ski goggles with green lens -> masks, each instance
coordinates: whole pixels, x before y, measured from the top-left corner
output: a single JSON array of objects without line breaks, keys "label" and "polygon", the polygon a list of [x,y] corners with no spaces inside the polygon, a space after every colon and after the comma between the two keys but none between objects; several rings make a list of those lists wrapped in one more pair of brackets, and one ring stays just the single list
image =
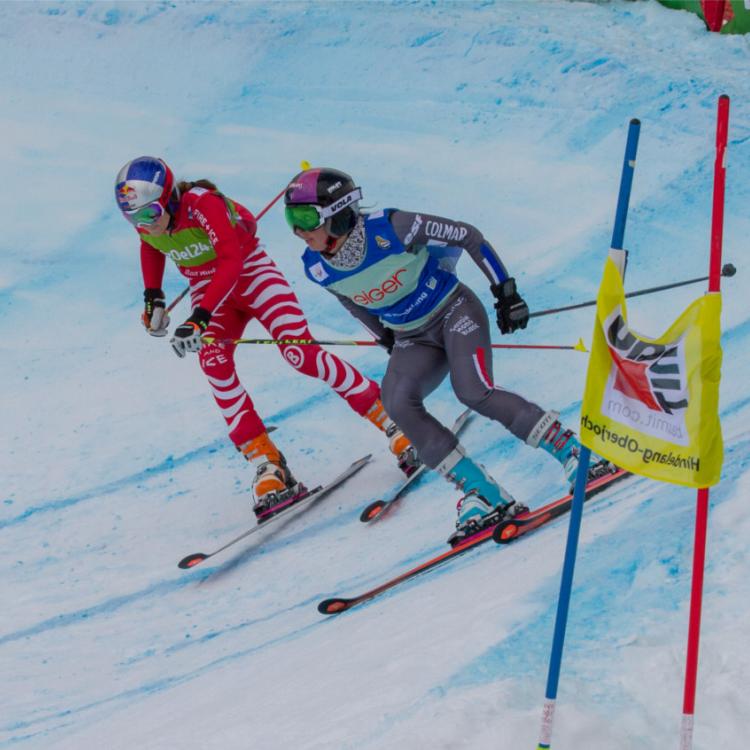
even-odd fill
[{"label": "ski goggles with green lens", "polygon": [[164,207],[158,202],[153,202],[142,207],[129,211],[123,211],[123,214],[130,223],[137,227],[146,227],[151,226],[157,222],[165,213]]},{"label": "ski goggles with green lens", "polygon": [[285,218],[292,230],[312,231],[322,226],[328,218],[333,216],[360,199],[362,195],[360,187],[337,200],[329,206],[323,207],[313,204],[293,204],[285,206]]}]

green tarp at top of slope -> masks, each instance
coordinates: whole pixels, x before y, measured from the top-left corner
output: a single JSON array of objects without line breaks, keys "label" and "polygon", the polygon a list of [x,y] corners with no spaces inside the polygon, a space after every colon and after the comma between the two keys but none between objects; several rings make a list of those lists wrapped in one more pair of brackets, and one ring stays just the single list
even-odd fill
[{"label": "green tarp at top of slope", "polygon": [[[705,16],[713,14],[719,8],[724,7],[723,18],[718,19],[721,33],[727,33],[742,34],[750,32],[750,0],[726,0],[722,4],[721,0],[657,0],[662,4],[670,8],[687,10],[696,13],[710,26],[711,19]],[[708,13],[704,13],[704,6],[708,6]]]}]

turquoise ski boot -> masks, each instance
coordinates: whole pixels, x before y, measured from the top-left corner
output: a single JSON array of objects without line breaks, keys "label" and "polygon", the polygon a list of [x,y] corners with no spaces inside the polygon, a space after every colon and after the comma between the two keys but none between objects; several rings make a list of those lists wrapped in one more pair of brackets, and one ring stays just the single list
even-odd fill
[{"label": "turquoise ski boot", "polygon": [[[548,411],[536,425],[527,439],[527,443],[533,447],[540,447],[557,460],[562,466],[568,488],[572,492],[574,488],[578,469],[581,447],[576,435],[571,429],[564,428],[558,418],[560,413]],[[587,484],[605,475],[616,471],[616,467],[607,460],[592,454],[587,477]]]},{"label": "turquoise ski boot", "polygon": [[477,463],[467,456],[462,446],[458,445],[438,467],[437,471],[464,493],[457,505],[456,529],[447,540],[450,545],[455,547],[468,537],[489,526],[528,510],[528,508],[516,502],[512,495],[494,480],[482,465]]}]

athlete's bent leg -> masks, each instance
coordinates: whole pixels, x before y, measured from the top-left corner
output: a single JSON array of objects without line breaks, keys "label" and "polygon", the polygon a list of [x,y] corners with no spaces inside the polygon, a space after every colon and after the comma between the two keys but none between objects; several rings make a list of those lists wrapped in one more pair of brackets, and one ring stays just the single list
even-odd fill
[{"label": "athlete's bent leg", "polygon": [[[384,409],[380,399],[380,388],[376,382],[366,377],[348,362],[317,345],[288,343],[279,345],[279,350],[286,361],[300,373],[324,381],[358,414],[364,417],[388,437],[390,450],[397,458],[401,469],[408,474],[417,467],[409,442]],[[270,258],[257,250],[254,258],[248,263],[239,288],[239,297],[251,300],[248,307],[275,340],[313,339],[306,318],[293,291],[282,274]]]},{"label": "athlete's bent leg", "polygon": [[398,336],[382,384],[382,399],[387,412],[401,428],[415,448],[420,459],[431,468],[435,468],[457,445],[456,435],[426,411],[423,399],[441,383],[447,373],[447,365],[444,352],[437,347],[421,345],[412,339],[403,339]]},{"label": "athlete's bent leg", "polygon": [[[235,344],[204,344],[199,353],[199,362],[202,370],[206,376],[217,404],[227,425],[230,439],[239,449],[265,432],[265,426],[256,411],[252,400],[239,379],[234,362]],[[235,339],[240,337],[249,318],[248,314],[224,302],[215,312],[205,334],[206,337]]]},{"label": "athlete's bent leg", "polygon": [[[273,507],[299,491],[299,487],[283,455],[271,439],[247,392],[238,378],[234,360],[236,345],[213,343],[202,346],[199,355],[200,365],[210,384],[215,399],[227,424],[230,438],[255,471],[253,482],[254,510],[259,519],[265,519],[272,511]],[[221,339],[235,339],[240,337],[251,316],[249,311],[240,307],[230,298],[217,308],[206,331],[206,337]]]},{"label": "athlete's bent leg", "polygon": [[443,341],[447,355],[453,388],[460,401],[478,413],[501,423],[514,435],[524,442],[545,412],[541,407],[518,394],[495,386],[493,380],[493,367],[488,318],[483,305],[473,292],[466,287],[462,287],[461,293],[449,310],[443,323]]},{"label": "athlete's bent leg", "polygon": [[[283,344],[279,346],[281,354],[290,365],[303,374],[323,380],[361,416],[365,416],[380,396],[379,385],[366,377],[349,363],[316,345]],[[313,339],[306,318],[293,291],[284,277],[266,255],[261,268],[249,281],[247,289],[252,296],[250,307],[254,315],[274,339]]]}]

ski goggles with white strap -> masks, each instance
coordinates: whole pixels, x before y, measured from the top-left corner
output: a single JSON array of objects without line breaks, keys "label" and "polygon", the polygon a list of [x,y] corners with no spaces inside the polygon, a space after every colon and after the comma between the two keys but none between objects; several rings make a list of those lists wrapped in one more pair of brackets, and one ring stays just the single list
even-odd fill
[{"label": "ski goggles with white strap", "polygon": [[151,226],[157,222],[165,213],[164,207],[157,201],[130,211],[124,211],[122,212],[126,219],[132,224],[137,227],[146,227]]},{"label": "ski goggles with white strap", "polygon": [[293,204],[285,206],[285,218],[292,230],[312,231],[322,226],[326,220],[362,198],[361,188],[357,188],[326,207],[322,207],[315,204]]}]

